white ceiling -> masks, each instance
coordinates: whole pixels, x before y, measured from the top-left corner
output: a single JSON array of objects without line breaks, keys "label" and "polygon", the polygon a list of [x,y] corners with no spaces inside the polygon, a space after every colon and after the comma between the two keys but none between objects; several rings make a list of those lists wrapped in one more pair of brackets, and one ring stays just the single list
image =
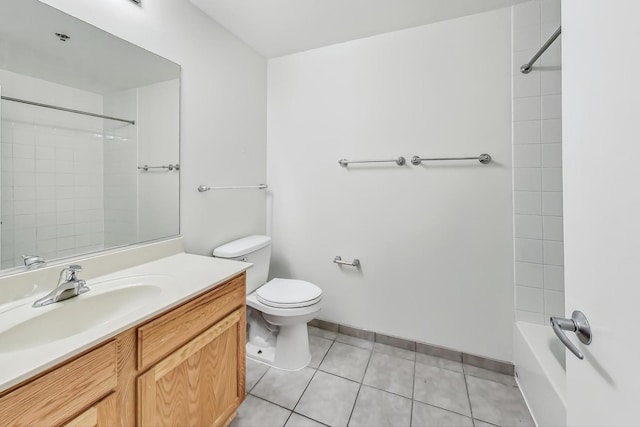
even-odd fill
[{"label": "white ceiling", "polygon": [[[101,94],[114,92],[177,78],[180,76],[180,66],[169,61],[36,0],[0,0],[0,68],[17,73]],[[72,38],[66,42],[62,42],[55,36],[56,32],[67,34]]]},{"label": "white ceiling", "polygon": [[509,6],[529,0],[189,0],[216,21],[265,57],[275,57],[374,35],[427,24]]}]

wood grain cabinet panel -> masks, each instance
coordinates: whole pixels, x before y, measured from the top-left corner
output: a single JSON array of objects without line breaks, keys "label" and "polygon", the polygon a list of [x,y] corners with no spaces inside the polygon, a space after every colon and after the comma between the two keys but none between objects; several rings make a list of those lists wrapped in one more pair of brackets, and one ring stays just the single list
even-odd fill
[{"label": "wood grain cabinet panel", "polygon": [[246,273],[242,274],[208,292],[180,306],[169,313],[153,320],[138,328],[138,370],[144,370],[164,357],[169,353],[199,334],[231,311],[245,304],[246,300],[245,285]]},{"label": "wood grain cabinet panel", "polygon": [[0,425],[5,426],[59,425],[63,422],[83,412],[87,408],[114,390],[117,384],[116,369],[116,341],[111,341],[83,355],[0,397]]},{"label": "wood grain cabinet panel", "polygon": [[245,310],[244,306],[236,310],[175,351],[138,378],[138,426],[225,426],[245,397]]}]

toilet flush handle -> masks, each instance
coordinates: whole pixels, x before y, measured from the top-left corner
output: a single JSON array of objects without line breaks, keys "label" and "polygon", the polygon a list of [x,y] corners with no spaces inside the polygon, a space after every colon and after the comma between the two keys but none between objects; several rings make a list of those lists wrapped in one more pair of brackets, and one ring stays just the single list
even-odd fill
[{"label": "toilet flush handle", "polygon": [[246,256],[244,257],[243,257],[239,260],[242,262],[249,262],[248,258]]}]

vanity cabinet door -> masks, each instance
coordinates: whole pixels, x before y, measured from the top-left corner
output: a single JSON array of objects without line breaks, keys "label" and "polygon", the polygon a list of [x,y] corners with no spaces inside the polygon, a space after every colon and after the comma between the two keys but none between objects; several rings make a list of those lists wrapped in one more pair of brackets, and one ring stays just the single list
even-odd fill
[{"label": "vanity cabinet door", "polygon": [[226,426],[245,397],[245,307],[240,307],[165,358],[139,377],[137,391],[138,395],[137,408],[138,426]]}]

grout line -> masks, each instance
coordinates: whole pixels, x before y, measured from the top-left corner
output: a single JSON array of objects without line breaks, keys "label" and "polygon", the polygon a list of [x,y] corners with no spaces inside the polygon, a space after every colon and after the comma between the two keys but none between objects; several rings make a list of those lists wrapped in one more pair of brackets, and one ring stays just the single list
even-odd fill
[{"label": "grout line", "polygon": [[[307,390],[319,370],[319,368],[322,363],[326,357],[335,342],[336,341],[333,341],[327,350],[319,363],[317,368],[311,368],[315,371],[307,384],[305,388],[296,402],[293,408],[291,413],[287,419],[288,420],[284,423],[286,424],[293,413],[293,412],[300,402],[300,401]],[[305,415],[299,414],[301,415],[318,422],[320,422],[312,418]],[[323,424],[325,423],[320,423]]]},{"label": "grout line", "polygon": [[409,425],[412,426],[413,424],[413,412],[415,400],[415,389],[416,375],[417,359],[417,355],[416,353],[416,358],[414,358],[413,362],[413,374],[412,379],[411,400],[410,417],[410,421]]},{"label": "grout line", "polygon": [[475,426],[474,416],[473,415],[473,411],[470,398],[469,390],[467,382],[467,375],[463,373],[463,374],[465,385],[466,392],[469,406],[470,413],[473,425]]},{"label": "grout line", "polygon": [[371,359],[373,355],[373,349],[371,349],[367,364],[365,368],[364,373],[360,382],[359,388],[350,413],[349,418],[347,422],[347,426],[348,426],[350,422],[357,403],[360,392],[362,388],[364,379],[366,375]]}]

